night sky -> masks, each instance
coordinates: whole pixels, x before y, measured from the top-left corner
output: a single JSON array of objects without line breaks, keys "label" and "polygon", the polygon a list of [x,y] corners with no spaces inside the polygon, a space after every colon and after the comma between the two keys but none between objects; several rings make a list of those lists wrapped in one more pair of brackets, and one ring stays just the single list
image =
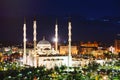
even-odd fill
[{"label": "night sky", "polygon": [[52,41],[52,39],[54,36],[54,29],[56,20],[57,18],[59,30],[59,41],[62,42],[67,42],[68,30],[68,23],[69,19],[71,20],[72,24],[72,40],[75,41],[84,41],[82,42],[90,41],[96,41],[106,43],[113,43],[114,39],[119,38],[118,34],[120,34],[120,0],[1,0],[0,3],[0,41],[6,41],[18,43],[22,43],[23,39],[23,29],[24,17],[26,17],[27,29],[27,39],[28,41],[32,41],[33,33],[33,23],[34,17],[36,17],[37,23],[37,37],[38,41],[40,40],[45,36],[47,40]]}]

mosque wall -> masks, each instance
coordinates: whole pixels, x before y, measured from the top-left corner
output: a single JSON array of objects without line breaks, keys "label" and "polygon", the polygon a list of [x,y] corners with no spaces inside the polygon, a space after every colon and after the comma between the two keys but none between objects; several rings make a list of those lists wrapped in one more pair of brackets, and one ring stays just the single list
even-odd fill
[{"label": "mosque wall", "polygon": [[38,64],[38,66],[44,66],[49,69],[52,68],[54,68],[56,66],[61,67],[59,66],[63,65],[67,66],[68,64],[68,56],[48,56],[50,57],[45,56],[43,57],[39,57]]}]

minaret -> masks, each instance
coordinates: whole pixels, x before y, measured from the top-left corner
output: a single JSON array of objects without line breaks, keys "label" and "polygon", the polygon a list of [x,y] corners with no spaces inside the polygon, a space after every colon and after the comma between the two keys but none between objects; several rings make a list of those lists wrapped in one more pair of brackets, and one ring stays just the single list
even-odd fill
[{"label": "minaret", "polygon": [[24,17],[24,21],[23,30],[23,43],[24,47],[23,58],[23,64],[26,64],[27,60],[26,62],[26,21]]},{"label": "minaret", "polygon": [[72,62],[71,49],[71,35],[72,35],[71,31],[72,27],[71,26],[71,22],[69,22],[68,25],[68,32],[69,30],[68,35],[68,43],[69,41],[68,50],[68,67],[72,66]]},{"label": "minaret", "polygon": [[36,43],[37,39],[36,38],[37,35],[36,28],[37,30],[36,21],[34,18],[33,24],[33,28],[34,32],[33,30],[33,35],[34,39],[33,37],[34,45],[34,67],[37,67],[37,61],[36,48]]},{"label": "minaret", "polygon": [[55,31],[55,51],[58,51],[58,26],[57,21],[56,19]]},{"label": "minaret", "polygon": [[37,35],[36,28],[37,30],[36,21],[34,18],[33,25],[33,31],[34,29],[33,33],[34,39],[33,37],[34,45],[34,51],[36,51],[36,43],[37,39],[36,38]]}]

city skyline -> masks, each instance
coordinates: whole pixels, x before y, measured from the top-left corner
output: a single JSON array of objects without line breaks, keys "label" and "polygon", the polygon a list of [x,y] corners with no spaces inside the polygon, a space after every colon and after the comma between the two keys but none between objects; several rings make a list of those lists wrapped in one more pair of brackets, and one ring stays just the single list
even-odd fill
[{"label": "city skyline", "polygon": [[58,27],[59,31],[58,32],[59,38],[61,42],[67,42],[68,32],[67,30],[69,18],[70,17],[72,25],[72,40],[75,41],[100,41],[106,43],[106,42],[110,43],[113,42],[116,37],[120,37],[116,34],[119,34],[120,24],[120,4],[119,6],[120,1],[109,0],[103,1],[97,1],[93,0],[89,1],[90,0],[80,1],[74,1],[70,0],[62,1],[64,0],[58,1],[42,1],[44,0],[38,1],[31,1],[33,0],[25,1],[20,0],[22,1],[14,0],[16,1],[2,1],[0,7],[1,7],[0,20],[1,29],[0,32],[0,37],[1,35],[0,41],[9,41],[13,42],[22,43],[23,41],[23,34],[22,36],[23,31],[22,29],[24,21],[24,17],[26,17],[27,35],[28,42],[29,41],[33,41],[32,36],[33,38],[33,22],[34,16],[36,17],[37,25],[37,39],[38,41],[42,39],[44,35],[47,39],[47,40],[52,41],[52,39],[54,36],[54,30],[56,21],[56,17],[58,21]]}]

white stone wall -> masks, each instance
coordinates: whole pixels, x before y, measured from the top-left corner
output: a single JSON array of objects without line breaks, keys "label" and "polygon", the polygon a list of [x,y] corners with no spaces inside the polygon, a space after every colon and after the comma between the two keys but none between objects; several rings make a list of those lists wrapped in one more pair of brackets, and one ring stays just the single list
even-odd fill
[{"label": "white stone wall", "polygon": [[48,56],[50,57],[44,56],[46,57],[39,57],[38,66],[43,66],[43,65],[47,68],[54,68],[54,66],[57,66],[66,65],[67,67],[68,63],[68,56]]}]

